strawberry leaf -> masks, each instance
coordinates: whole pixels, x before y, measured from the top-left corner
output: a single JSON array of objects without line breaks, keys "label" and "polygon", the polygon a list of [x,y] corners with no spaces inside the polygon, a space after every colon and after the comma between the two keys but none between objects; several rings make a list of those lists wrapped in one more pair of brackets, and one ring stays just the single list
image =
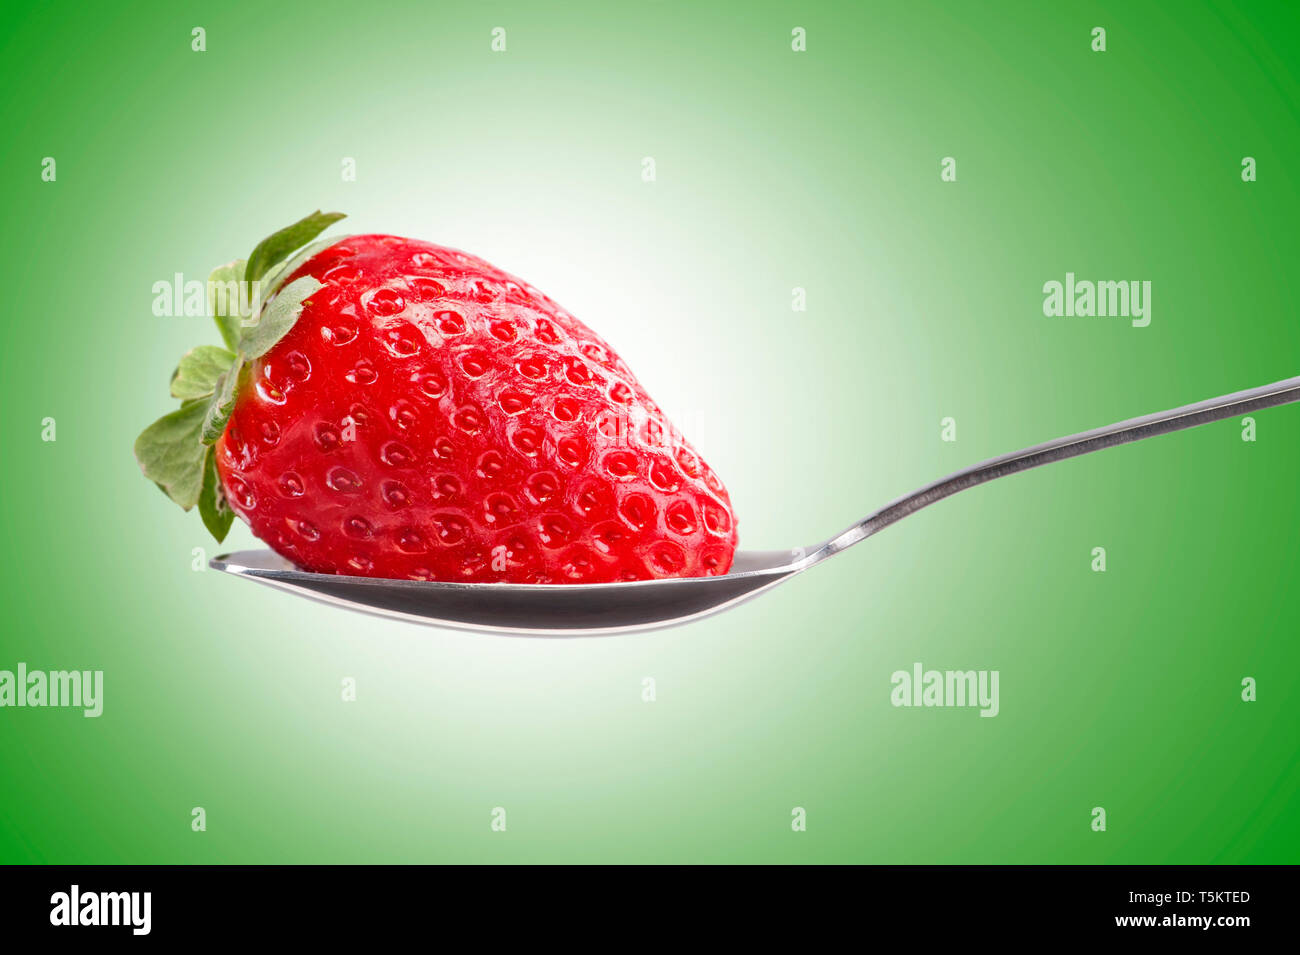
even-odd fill
[{"label": "strawberry leaf", "polygon": [[244,359],[255,359],[265,354],[293,327],[302,311],[307,298],[323,286],[315,277],[305,275],[281,289],[263,310],[257,324],[244,329],[241,339],[240,352]]},{"label": "strawberry leaf", "polygon": [[262,241],[249,256],[245,277],[250,283],[259,281],[271,267],[282,261],[295,250],[310,242],[333,223],[345,217],[342,213],[323,213],[318,210],[295,223],[273,234]]},{"label": "strawberry leaf", "polygon": [[269,300],[277,291],[287,278],[291,275],[305,262],[319,252],[344,240],[347,236],[336,236],[319,240],[305,247],[299,251],[282,266],[278,266],[266,273],[272,277],[264,280],[261,285],[264,300]]},{"label": "strawberry leaf", "polygon": [[[226,346],[200,345],[183,356],[171,378],[171,395],[182,400],[181,407],[154,422],[139,435],[133,448],[142,473],[187,512],[197,504],[205,526],[219,542],[227,535],[233,519],[216,466],[214,445],[227,426],[240,391],[251,374],[250,362],[266,354],[296,323],[309,296],[322,287],[320,282],[310,275],[285,285],[286,279],[305,261],[338,239],[312,241],[344,214],[316,212],[262,240],[247,260],[236,260],[211,271],[207,287],[209,307]],[[271,282],[261,282],[270,272]]]},{"label": "strawberry leaf", "polygon": [[182,358],[171,380],[171,395],[182,400],[201,398],[213,394],[219,376],[231,366],[235,359],[233,353],[217,346],[203,344],[193,349]]},{"label": "strawberry leaf", "polygon": [[237,350],[243,317],[240,312],[241,302],[247,303],[251,293],[243,293],[246,261],[240,259],[216,268],[209,275],[207,286],[209,307],[227,348],[231,351]]},{"label": "strawberry leaf", "polygon": [[141,433],[134,445],[135,457],[145,476],[156,483],[172,500],[186,510],[190,510],[198,501],[203,479],[204,449],[199,440],[209,402],[199,399],[185,402],[179,409],[161,417]]},{"label": "strawberry leaf", "polygon": [[207,447],[204,458],[202,485],[198,501],[199,512],[204,524],[219,543],[223,541],[233,522],[234,514],[228,505],[215,465],[215,452],[213,448]]},{"label": "strawberry leaf", "polygon": [[199,440],[202,445],[212,445],[220,438],[233,411],[239,382],[248,366],[238,360],[228,371],[222,374],[217,383],[215,393],[209,401],[200,427]]}]

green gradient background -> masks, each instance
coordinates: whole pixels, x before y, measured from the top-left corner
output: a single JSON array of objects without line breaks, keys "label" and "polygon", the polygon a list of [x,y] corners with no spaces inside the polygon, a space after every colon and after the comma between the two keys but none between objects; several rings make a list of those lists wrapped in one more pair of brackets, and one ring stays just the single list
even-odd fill
[{"label": "green gradient background", "polygon": [[[259,237],[318,206],[351,212],[347,230],[407,233],[467,248],[536,283],[611,341],[729,483],[748,548],[813,543],[891,498],[963,465],[1050,437],[1300,373],[1300,324],[1293,285],[1300,211],[1300,16],[1294,3],[926,4],[847,10],[814,3],[588,3],[83,5],[64,1],[3,13],[6,332],[0,362],[2,668],[103,668],[106,712],[0,709],[0,860],[12,862],[476,861],[1289,862],[1300,856],[1300,556],[1300,407],[1260,412],[1254,445],[1233,420],[1018,476],[951,499],[732,613],[667,633],[555,642],[456,634],[338,613],[190,565],[205,532],[142,480],[129,451],[138,430],[169,407],[164,385],[180,353],[217,335],[206,320],[153,317],[151,284],[244,255]],[[1001,715],[890,707],[890,673],[912,665],[1001,671]],[[1041,285],[1070,271],[1089,279],[1151,279],[1154,321],[1043,318]],[[958,182],[939,182],[941,157],[958,158]],[[1108,548],[1108,573],[1089,571],[1092,547]],[[190,52],[191,27],[207,28],[208,53]],[[1109,52],[1089,51],[1095,25],[1109,29]],[[1242,677],[1258,679],[1259,702],[1240,702]],[[207,808],[208,832],[190,831],[190,807]],[[808,52],[790,52],[791,27],[807,28]],[[1259,160],[1259,182],[1240,181],[1244,155]],[[489,51],[492,27],[508,29],[508,52]],[[1108,832],[1090,831],[1091,807],[1108,809]],[[359,701],[340,703],[341,678],[357,679]],[[57,158],[58,182],[40,181],[41,157]],[[356,157],[358,182],[340,181],[341,157]],[[959,441],[940,442],[939,419],[952,415]],[[641,182],[641,157],[656,157],[658,182]],[[793,286],[808,289],[808,312],[791,312]],[[808,832],[791,832],[793,806],[808,809]],[[494,806],[508,809],[508,832],[490,831]],[[39,440],[44,416],[57,418],[57,443]],[[657,679],[658,702],[640,702],[644,676]],[[253,546],[241,524],[227,544]]]}]

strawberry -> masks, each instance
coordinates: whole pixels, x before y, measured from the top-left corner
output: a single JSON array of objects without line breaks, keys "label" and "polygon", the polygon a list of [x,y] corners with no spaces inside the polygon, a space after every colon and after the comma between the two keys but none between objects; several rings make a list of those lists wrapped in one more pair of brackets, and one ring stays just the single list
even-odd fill
[{"label": "strawberry", "polygon": [[[135,444],[142,471],[187,511],[196,504],[206,525],[220,541],[237,514],[274,550],[304,570],[362,576],[470,582],[588,583],[721,574],[729,570],[736,548],[736,524],[726,490],[715,474],[675,431],[623,362],[603,340],[536,289],[474,256],[425,242],[385,235],[359,235],[307,244],[341,216],[317,212],[262,242],[249,257],[214,271],[209,296],[226,347],[201,346],[184,356],[172,378],[172,392],[182,406],[146,429]],[[252,305],[245,309],[233,293],[250,288]]]}]

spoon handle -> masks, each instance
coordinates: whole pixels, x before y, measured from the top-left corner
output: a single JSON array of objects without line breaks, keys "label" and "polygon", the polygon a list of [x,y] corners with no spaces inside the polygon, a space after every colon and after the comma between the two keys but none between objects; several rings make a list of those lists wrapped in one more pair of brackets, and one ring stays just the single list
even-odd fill
[{"label": "spoon handle", "polygon": [[1283,404],[1300,401],[1300,377],[1296,377],[1068,436],[988,460],[957,472],[898,499],[855,524],[815,549],[808,559],[815,563],[861,541],[903,518],[933,503],[965,489],[1032,468],[1099,450]]}]

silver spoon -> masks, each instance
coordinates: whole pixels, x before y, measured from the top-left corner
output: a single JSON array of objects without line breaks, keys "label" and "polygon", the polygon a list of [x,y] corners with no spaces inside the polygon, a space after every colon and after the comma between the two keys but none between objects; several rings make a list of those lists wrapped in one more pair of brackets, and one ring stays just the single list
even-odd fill
[{"label": "silver spoon", "polygon": [[408,621],[455,629],[538,636],[604,635],[665,627],[699,619],[736,605],[829,558],[907,516],[943,498],[991,480],[1074,456],[1300,400],[1299,377],[1068,436],[986,461],[953,474],[894,501],[821,544],[792,550],[737,552],[732,570],[724,576],[584,585],[534,585],[422,582],[301,572],[270,550],[242,551],[212,558],[211,567],[335,606]]}]

